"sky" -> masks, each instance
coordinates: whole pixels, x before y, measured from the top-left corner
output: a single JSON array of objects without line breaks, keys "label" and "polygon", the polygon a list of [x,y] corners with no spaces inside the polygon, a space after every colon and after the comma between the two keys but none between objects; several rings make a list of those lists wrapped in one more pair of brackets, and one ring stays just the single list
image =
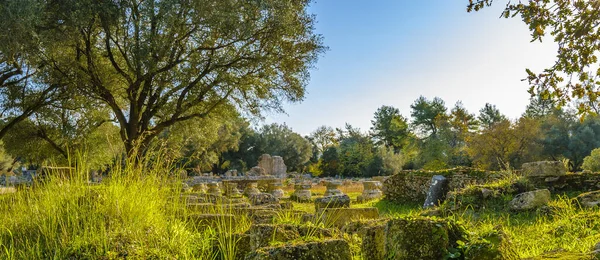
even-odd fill
[{"label": "sky", "polygon": [[410,118],[410,105],[421,95],[429,99],[439,97],[444,100],[449,111],[459,99],[470,113],[476,113],[487,103],[495,104],[502,113],[513,119],[520,117],[529,101],[525,69],[529,68],[536,72],[552,65],[556,55],[556,46],[549,37],[544,43],[532,42],[527,26],[517,17],[510,19],[499,18],[504,5],[503,1],[494,1],[495,5],[482,11],[471,13],[466,12],[466,0],[432,0],[428,1],[388,0],[365,1],[353,0],[320,0],[311,4],[308,11],[316,15],[316,32],[324,37],[324,44],[330,49],[319,59],[311,73],[311,78],[306,88],[307,94],[302,102],[284,104],[285,114],[268,113],[263,123],[284,123],[300,134],[307,135],[320,126],[342,127],[347,123],[368,132],[375,111],[384,104],[398,108],[403,116]]}]

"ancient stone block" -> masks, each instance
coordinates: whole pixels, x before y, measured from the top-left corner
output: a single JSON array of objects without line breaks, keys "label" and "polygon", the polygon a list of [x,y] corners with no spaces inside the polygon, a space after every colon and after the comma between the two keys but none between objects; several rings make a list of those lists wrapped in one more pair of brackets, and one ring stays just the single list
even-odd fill
[{"label": "ancient stone block", "polygon": [[431,182],[423,208],[428,208],[433,207],[439,205],[439,203],[445,199],[445,196],[448,190],[448,179],[445,177],[440,175],[436,175],[432,177]]},{"label": "ancient stone block", "polygon": [[273,173],[273,158],[268,154],[263,154],[259,157],[258,161],[258,165],[257,166],[262,168],[263,170],[264,168],[265,175],[272,175]]},{"label": "ancient stone block", "polygon": [[350,206],[350,198],[349,196],[344,194],[345,195],[329,196],[323,197],[315,199],[315,209],[318,210],[322,208],[349,208]]},{"label": "ancient stone block", "polygon": [[205,183],[197,183],[192,186],[192,191],[195,192],[202,193],[206,193],[207,191],[207,187]]},{"label": "ancient stone block", "polygon": [[316,216],[319,216],[326,226],[331,226],[341,227],[348,223],[352,221],[360,220],[375,219],[379,218],[379,212],[377,208],[372,207],[368,208],[324,208],[320,209],[316,212]]},{"label": "ancient stone block", "polygon": [[249,195],[249,199],[252,205],[257,206],[269,204],[277,204],[279,203],[279,199],[268,193],[254,193],[256,194],[251,194]]},{"label": "ancient stone block", "polygon": [[339,188],[342,184],[342,182],[338,181],[329,181],[327,182],[326,183],[326,190],[324,194],[324,196],[332,196],[343,195],[343,192],[340,191]]},{"label": "ancient stone block", "polygon": [[347,242],[342,239],[334,239],[330,240],[326,240],[317,242],[304,243],[261,248],[245,256],[247,260],[286,260],[290,259],[301,260],[312,260],[316,259],[323,260],[348,260],[352,259],[350,248]]},{"label": "ancient stone block", "polygon": [[294,186],[294,192],[290,197],[290,199],[295,201],[302,202],[310,202],[311,200],[311,190],[310,192],[311,185],[307,183],[296,183]]},{"label": "ancient stone block", "polygon": [[268,246],[270,242],[277,242],[275,241],[284,242],[296,239],[300,237],[297,226],[286,224],[275,225],[271,224],[256,224],[251,226],[249,230],[245,233],[250,236],[250,244],[252,251],[262,247]]},{"label": "ancient stone block", "polygon": [[563,163],[559,161],[541,161],[537,162],[525,163],[522,166],[522,174],[525,176],[562,176],[566,174],[566,169]]},{"label": "ancient stone block", "polygon": [[378,219],[376,220],[362,220],[349,223],[342,228],[342,231],[346,233],[357,234],[362,238],[361,247],[361,253],[362,259],[379,260],[385,260],[385,228],[387,224],[387,219]]},{"label": "ancient stone block", "polygon": [[238,198],[242,196],[241,192],[238,190],[238,186],[237,183],[233,182],[223,182],[223,183],[225,187],[225,196],[227,196],[229,198]]},{"label": "ancient stone block", "polygon": [[363,186],[364,188],[362,194],[356,199],[360,202],[364,202],[376,199],[381,198],[383,194],[381,190],[380,191],[381,183],[378,181],[363,181]]},{"label": "ancient stone block", "polygon": [[536,190],[519,194],[515,196],[513,200],[509,202],[509,206],[511,210],[529,210],[537,208],[546,205],[550,199],[550,191],[547,189],[539,189],[541,190]]},{"label": "ancient stone block", "polygon": [[404,218],[388,220],[385,230],[385,245],[386,259],[429,259],[433,260],[442,259],[448,254],[448,249],[459,239],[464,235],[453,225],[443,220],[437,220],[425,218],[414,218],[412,219]]},{"label": "ancient stone block", "polygon": [[222,193],[220,187],[219,189],[219,184],[216,182],[211,182],[209,183],[208,184],[208,189],[207,193],[210,194],[215,195],[219,195],[219,197]]},{"label": "ancient stone block", "polygon": [[268,189],[267,191],[274,196],[274,197],[279,199],[283,197],[284,196],[284,192],[282,189],[283,185],[281,181],[282,180],[274,180],[268,184]]},{"label": "ancient stone block", "polygon": [[596,191],[588,192],[580,194],[574,199],[583,207],[589,207],[600,206],[600,189]]},{"label": "ancient stone block", "polygon": [[259,189],[258,188],[258,183],[256,182],[250,182],[249,184],[248,182],[244,190],[243,194],[248,197],[255,194],[259,194],[261,193]]},{"label": "ancient stone block", "polygon": [[267,175],[265,169],[261,167],[257,166],[253,167],[247,172],[246,173],[247,176],[265,176]]},{"label": "ancient stone block", "polygon": [[286,178],[287,168],[282,157],[278,156],[273,156],[272,159],[272,169],[271,174],[280,178]]}]

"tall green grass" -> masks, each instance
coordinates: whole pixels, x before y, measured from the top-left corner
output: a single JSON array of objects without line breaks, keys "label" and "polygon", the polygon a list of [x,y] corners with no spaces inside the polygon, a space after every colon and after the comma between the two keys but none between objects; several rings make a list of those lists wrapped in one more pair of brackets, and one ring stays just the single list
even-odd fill
[{"label": "tall green grass", "polygon": [[64,174],[50,173],[48,178],[32,187],[16,193],[1,195],[0,200],[0,259],[115,259],[120,258],[145,259],[149,258],[168,259],[233,259],[234,255],[218,252],[224,250],[234,251],[235,241],[226,240],[236,230],[226,230],[222,226],[198,228],[186,218],[186,204],[179,200],[181,193],[181,182],[169,174],[173,168],[166,163],[161,163],[160,154],[149,157],[153,160],[140,160],[135,163],[130,162],[112,169],[110,177],[99,184],[91,185],[88,181],[88,172],[83,155],[70,165],[78,165]]}]

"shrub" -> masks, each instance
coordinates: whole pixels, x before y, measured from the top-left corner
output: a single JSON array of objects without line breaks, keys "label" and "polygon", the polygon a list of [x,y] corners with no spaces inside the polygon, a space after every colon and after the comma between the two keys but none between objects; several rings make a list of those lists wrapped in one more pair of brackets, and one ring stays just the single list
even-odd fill
[{"label": "shrub", "polygon": [[595,148],[597,149],[592,150],[591,154],[588,156],[584,158],[584,163],[583,161],[582,169],[596,172],[600,171],[600,148]]}]

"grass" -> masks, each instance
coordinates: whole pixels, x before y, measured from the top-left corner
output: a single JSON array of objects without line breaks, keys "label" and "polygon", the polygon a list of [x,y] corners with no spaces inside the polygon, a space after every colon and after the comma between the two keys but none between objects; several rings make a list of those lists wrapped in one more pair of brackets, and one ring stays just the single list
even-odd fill
[{"label": "grass", "polygon": [[181,195],[179,183],[163,173],[169,172],[169,166],[156,163],[141,162],[139,167],[118,168],[113,170],[111,178],[98,185],[90,185],[87,181],[87,170],[84,164],[85,160],[79,160],[76,169],[69,171],[66,178],[51,177],[40,184],[26,190],[0,196],[0,258],[5,259],[119,259],[123,258],[142,259],[234,259],[236,238],[231,235],[244,230],[248,225],[238,225],[234,228],[219,224],[214,227],[200,228],[186,218],[189,213],[186,208],[186,204],[177,199]]},{"label": "grass", "polygon": [[[182,194],[180,181],[163,173],[170,172],[170,166],[160,164],[160,157],[153,157],[153,162],[142,162],[139,167],[128,167],[113,169],[112,176],[101,184],[91,185],[87,183],[87,170],[83,160],[79,160],[76,168],[68,172],[66,177],[51,177],[42,184],[14,193],[0,194],[0,259],[118,259],[122,258],[141,259],[234,259],[240,254],[238,246],[242,235],[251,225],[248,216],[238,214],[229,207],[214,207],[199,212],[188,208],[185,202],[178,199]],[[512,246],[522,258],[536,257],[551,252],[587,253],[600,239],[600,208],[584,209],[570,199],[578,193],[555,194],[547,209],[521,213],[507,212],[494,207],[477,209],[466,207],[447,217],[463,224],[473,237],[482,236],[500,228],[511,238]],[[282,210],[275,217],[273,224],[307,225],[308,232],[296,242],[305,242],[319,240],[318,230],[328,227],[315,212],[313,203],[294,203],[293,210]],[[353,203],[352,208],[377,207],[382,217],[414,216],[422,213],[421,205],[402,205],[383,200],[376,200],[362,203]],[[335,231],[332,236],[349,241],[354,259],[360,259],[360,237]],[[190,220],[190,216],[199,213],[222,215],[213,226],[200,225]],[[485,188],[501,190],[514,182],[522,181],[515,175],[507,174],[506,178],[490,184]],[[362,184],[350,183],[340,188],[354,200],[362,191]],[[313,224],[302,223],[302,215],[300,211],[314,214]],[[326,191],[324,185],[315,185],[312,190],[315,196]]]}]

